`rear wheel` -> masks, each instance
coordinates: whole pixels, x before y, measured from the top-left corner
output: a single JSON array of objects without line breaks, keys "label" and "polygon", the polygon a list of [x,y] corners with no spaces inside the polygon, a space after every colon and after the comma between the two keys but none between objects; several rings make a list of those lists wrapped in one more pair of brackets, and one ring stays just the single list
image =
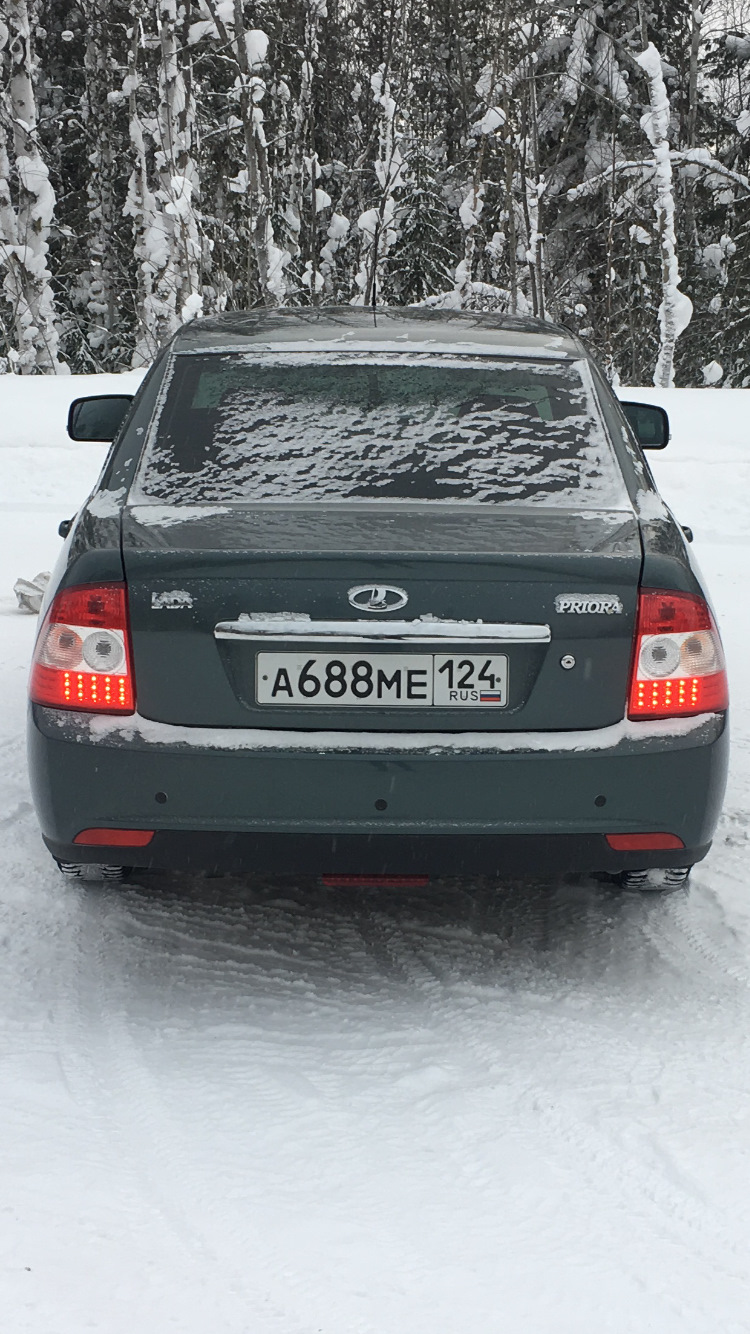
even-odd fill
[{"label": "rear wheel", "polygon": [[661,871],[645,869],[630,870],[621,872],[618,878],[622,888],[633,891],[656,892],[677,889],[687,884],[692,867],[670,867]]},{"label": "rear wheel", "polygon": [[82,864],[57,860],[57,865],[62,875],[67,879],[84,880],[88,881],[121,882],[127,878],[132,868],[107,864]]}]

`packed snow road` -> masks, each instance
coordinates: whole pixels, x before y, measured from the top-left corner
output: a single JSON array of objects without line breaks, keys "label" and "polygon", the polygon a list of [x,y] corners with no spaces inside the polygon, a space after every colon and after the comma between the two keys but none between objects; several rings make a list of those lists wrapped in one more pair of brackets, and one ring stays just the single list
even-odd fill
[{"label": "packed snow road", "polygon": [[750,1330],[750,1062],[750,916],[747,885],[750,710],[746,592],[750,578],[750,468],[744,391],[681,391],[660,397],[672,414],[676,440],[654,469],[679,519],[695,528],[697,550],[717,603],[733,678],[734,767],[719,839],[687,890],[664,897],[625,895],[592,883],[445,884],[418,894],[321,890],[313,884],[145,878],[128,888],[83,889],[63,883],[40,843],[29,799],[23,745],[25,675],[35,624],[15,610],[13,579],[49,567],[57,551],[56,522],[72,513],[96,473],[102,451],[59,439],[68,385],[13,381],[3,387],[0,593],[2,636],[0,930],[0,1309],[7,1334],[152,1334],[604,1334],[710,1334]]}]

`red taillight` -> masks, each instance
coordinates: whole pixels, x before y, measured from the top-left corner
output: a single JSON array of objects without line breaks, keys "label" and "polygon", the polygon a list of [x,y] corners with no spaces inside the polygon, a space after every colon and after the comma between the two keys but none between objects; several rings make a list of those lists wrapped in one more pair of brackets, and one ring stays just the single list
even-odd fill
[{"label": "red taillight", "polygon": [[73,840],[74,844],[87,846],[138,847],[146,846],[152,841],[155,831],[105,828],[89,828],[78,833]]},{"label": "red taillight", "polygon": [[701,597],[679,592],[646,589],[640,591],[633,663],[629,695],[628,718],[635,719],[683,716],[727,709],[728,704],[727,678],[720,637],[709,607]]},{"label": "red taillight", "polygon": [[606,841],[613,850],[620,851],[674,850],[683,849],[685,845],[678,836],[668,833],[642,833],[640,834],[614,834],[606,835]]},{"label": "red taillight", "polygon": [[35,645],[29,691],[32,702],[52,707],[104,713],[134,713],[135,704],[126,589],[125,584],[112,583],[64,589],[57,593],[44,619]]}]

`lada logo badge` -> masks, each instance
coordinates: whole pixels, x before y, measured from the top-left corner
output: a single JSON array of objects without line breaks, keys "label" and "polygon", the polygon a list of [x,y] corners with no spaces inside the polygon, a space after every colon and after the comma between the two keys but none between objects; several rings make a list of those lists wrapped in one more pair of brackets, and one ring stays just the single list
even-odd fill
[{"label": "lada logo badge", "polygon": [[356,610],[380,613],[395,611],[404,607],[408,601],[408,594],[401,588],[393,586],[369,584],[352,587],[348,591],[348,601]]}]

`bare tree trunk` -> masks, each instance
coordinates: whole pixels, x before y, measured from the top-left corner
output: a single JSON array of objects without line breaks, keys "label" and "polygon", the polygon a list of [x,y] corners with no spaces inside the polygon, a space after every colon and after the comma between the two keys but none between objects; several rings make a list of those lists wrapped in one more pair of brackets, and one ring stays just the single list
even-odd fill
[{"label": "bare tree trunk", "polygon": [[118,315],[117,284],[118,276],[113,257],[114,249],[112,240],[117,221],[115,182],[117,163],[117,149],[108,97],[111,87],[109,12],[108,0],[89,0],[85,11],[89,36],[85,56],[86,85],[85,100],[85,121],[89,148],[88,155],[92,167],[87,186],[91,230],[88,248],[90,271],[86,308],[88,319],[86,334],[88,344],[100,369],[107,368],[111,337]]},{"label": "bare tree trunk", "polygon": [[698,86],[698,67],[702,35],[702,23],[710,0],[693,0],[692,7],[691,38],[689,69],[687,148],[695,147],[697,140]]},{"label": "bare tree trunk", "polygon": [[[688,98],[688,107],[686,135],[688,149],[695,147],[697,142],[698,90],[698,69],[702,37],[703,18],[708,7],[709,0],[692,0],[691,41],[689,63]],[[684,182],[684,198],[685,226],[687,233],[692,239],[693,250],[696,263],[700,263],[701,249],[696,218],[695,199],[696,193],[695,180],[688,177]]]},{"label": "bare tree trunk", "polygon": [[513,314],[517,313],[518,297],[518,277],[517,236],[514,193],[515,173],[515,152],[511,127],[511,101],[508,83],[509,68],[511,4],[509,0],[505,0],[503,15],[503,51],[504,55],[503,106],[505,117],[504,157],[505,161],[505,191],[508,220],[509,282],[511,297],[510,307]]},{"label": "bare tree trunk", "polygon": [[[545,319],[546,311],[544,284],[543,251],[544,240],[541,219],[545,182],[540,169],[539,132],[535,64],[529,60],[529,133],[533,171],[532,181],[527,181],[527,194],[529,209],[530,231],[529,243],[530,261],[535,292],[536,312],[541,319]],[[532,10],[532,28],[529,42],[537,37],[537,9],[535,5]]]},{"label": "bare tree trunk", "polygon": [[305,16],[305,35],[304,48],[301,54],[301,81],[299,98],[295,112],[289,171],[289,197],[285,217],[289,231],[292,254],[299,255],[305,203],[305,182],[306,160],[310,162],[310,250],[311,296],[315,294],[318,261],[316,241],[317,225],[316,183],[316,162],[314,143],[313,84],[319,49],[319,26],[327,11],[323,0],[307,0]]}]

